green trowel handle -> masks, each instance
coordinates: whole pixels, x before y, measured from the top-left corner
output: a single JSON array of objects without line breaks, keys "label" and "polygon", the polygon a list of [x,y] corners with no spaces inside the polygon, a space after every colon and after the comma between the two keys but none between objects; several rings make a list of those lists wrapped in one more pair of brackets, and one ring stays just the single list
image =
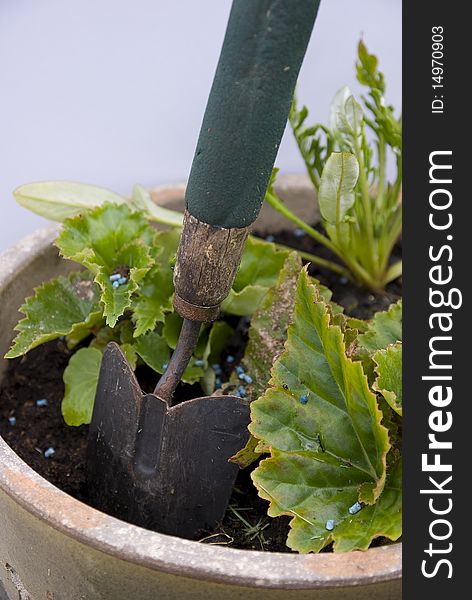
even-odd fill
[{"label": "green trowel handle", "polygon": [[193,162],[186,194],[187,209],[194,217],[211,225],[224,228],[245,227],[251,224],[259,213],[289,112],[295,85],[318,9],[319,0],[234,0],[220,57],[205,113]]}]

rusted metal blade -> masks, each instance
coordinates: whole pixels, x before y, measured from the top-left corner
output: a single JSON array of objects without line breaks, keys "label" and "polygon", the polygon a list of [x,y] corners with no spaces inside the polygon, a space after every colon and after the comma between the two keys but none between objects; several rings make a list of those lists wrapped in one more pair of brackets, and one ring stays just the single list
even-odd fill
[{"label": "rusted metal blade", "polygon": [[104,354],[89,437],[88,458],[89,488],[92,502],[97,507],[132,523],[158,531],[192,539],[202,530],[213,529],[223,518],[233,487],[238,468],[227,460],[248,441],[249,402],[233,396],[209,396],[187,401],[169,408],[165,401],[152,394],[143,396],[132,371],[117,344],[109,344]]}]

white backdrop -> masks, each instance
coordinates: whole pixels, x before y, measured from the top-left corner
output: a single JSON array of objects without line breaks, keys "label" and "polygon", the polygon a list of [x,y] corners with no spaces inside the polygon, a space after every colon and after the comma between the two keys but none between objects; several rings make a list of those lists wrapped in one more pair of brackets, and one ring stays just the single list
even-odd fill
[{"label": "white backdrop", "polygon": [[[98,184],[127,194],[136,182],[148,186],[185,179],[188,174],[201,121],[223,37],[231,0],[50,0],[0,0],[0,204],[2,211],[0,222],[0,251],[45,222],[16,205],[10,192],[20,184],[36,180],[66,179]],[[326,119],[330,100],[339,87],[347,83],[356,91],[353,66],[357,42],[362,32],[369,49],[380,56],[380,64],[387,77],[387,99],[399,108],[401,100],[401,0],[323,0],[299,81],[299,99],[310,107],[314,120]],[[302,172],[303,166],[287,130],[276,162],[283,172]]]}]

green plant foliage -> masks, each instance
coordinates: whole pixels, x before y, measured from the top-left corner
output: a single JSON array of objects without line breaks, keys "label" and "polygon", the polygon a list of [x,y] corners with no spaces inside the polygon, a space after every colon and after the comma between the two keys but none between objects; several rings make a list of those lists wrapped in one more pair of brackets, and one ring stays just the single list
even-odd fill
[{"label": "green plant foliage", "polygon": [[153,330],[158,322],[163,322],[165,318],[165,314],[172,310],[172,299],[174,291],[172,279],[172,273],[159,266],[155,266],[147,273],[137,291],[136,297],[133,302],[133,320],[136,326],[134,336],[138,337],[149,331]]},{"label": "green plant foliage", "polygon": [[366,549],[375,538],[382,536],[394,541],[398,540],[402,533],[402,463],[400,458],[390,468],[384,489],[378,501],[373,506],[365,506],[360,512],[345,519],[340,523],[334,536],[335,540],[335,550],[339,552],[345,552],[358,549]]},{"label": "green plant foliage", "polygon": [[[362,135],[362,131],[364,114],[361,106],[350,93],[349,88],[344,88],[347,89],[346,99],[338,104],[336,99],[336,105],[334,111],[331,112],[334,118],[334,125],[336,133],[347,136],[345,143],[354,149],[356,144],[353,140],[358,138]],[[344,89],[340,92],[344,96]]]},{"label": "green plant foliage", "polygon": [[384,76],[378,69],[378,60],[376,56],[369,53],[362,39],[358,45],[358,61],[356,64],[357,77],[359,82],[369,88],[370,101],[365,99],[366,107],[370,110],[375,118],[375,122],[378,130],[384,137],[394,151],[401,150],[402,146],[401,126],[401,122],[395,118],[393,107],[386,104],[383,97],[386,89]]},{"label": "green plant foliage", "polygon": [[379,350],[373,355],[373,359],[376,365],[375,369],[377,377],[372,387],[381,394],[396,413],[402,416],[402,343],[398,342],[388,346],[384,349]]},{"label": "green plant foliage", "polygon": [[225,313],[241,316],[251,316],[258,307],[267,292],[276,282],[281,269],[289,251],[277,249],[274,244],[255,238],[249,238],[246,243],[240,267],[229,295],[222,305],[222,309]]},{"label": "green plant foliage", "polygon": [[230,337],[234,334],[234,329],[224,321],[217,321],[212,325],[208,335],[208,340],[202,355],[202,357],[207,365],[210,365],[218,362],[222,352],[226,346]]},{"label": "green plant foliage", "polygon": [[[246,373],[251,375],[253,383],[245,386],[247,391],[247,396],[250,401],[255,400],[263,394],[267,387],[270,378],[271,370],[274,361],[283,351],[288,327],[293,311],[297,283],[299,274],[302,267],[301,260],[294,251],[288,255],[278,279],[277,283],[266,295],[251,321],[251,326],[249,330],[249,338],[242,363]],[[248,466],[262,454],[257,449],[259,441],[251,436],[246,446],[230,459],[242,468]],[[233,375],[230,384],[236,386],[238,382],[237,375]]]},{"label": "green plant foliage", "polygon": [[[330,540],[334,541],[334,552],[345,552],[355,550],[365,550],[376,537],[385,537],[393,541],[398,540],[402,532],[402,467],[401,460],[397,460],[390,468],[384,489],[377,502],[373,505],[364,507],[354,515],[348,514],[336,524],[333,530],[329,535]],[[289,537],[290,543],[295,546],[305,547],[307,552],[311,551],[306,541],[312,530],[308,523],[302,522],[301,527],[296,530],[292,529]],[[321,539],[329,534],[325,530],[321,535]]]},{"label": "green plant foliage", "polygon": [[107,202],[117,204],[126,203],[125,198],[107,189],[87,184],[61,181],[51,181],[26,184],[16,189],[13,194],[18,203],[29,210],[47,219],[60,222],[83,211],[99,206]]},{"label": "green plant foliage", "polygon": [[318,189],[323,166],[333,150],[335,146],[335,141],[334,136],[330,129],[322,124],[318,124],[311,126],[306,126],[306,120],[309,113],[308,109],[305,105],[298,112],[296,95],[294,96],[291,109],[289,116],[289,121],[300,152],[306,166],[308,174],[315,188]]},{"label": "green plant foliage", "polygon": [[[126,198],[110,190],[96,186],[80,183],[64,181],[50,181],[26,184],[16,189],[13,194],[18,203],[29,210],[47,219],[60,222],[68,218],[79,214],[84,211],[100,206],[106,203],[121,204],[129,203]],[[148,219],[157,223],[174,227],[181,227],[183,220],[183,213],[159,206],[153,202],[148,191],[137,184],[134,189],[129,205],[143,213]]]},{"label": "green plant foliage", "polygon": [[[101,287],[101,301],[103,305],[103,313],[109,326],[113,327],[118,319],[131,304],[131,296],[138,288],[138,284],[150,269],[153,263],[148,247],[153,243],[154,232],[140,213],[134,212],[125,205],[113,205],[107,203],[85,214],[67,219],[64,224],[64,229],[59,236],[56,243],[63,256],[84,266],[94,274],[96,283]],[[109,278],[122,267],[129,271],[128,282],[114,289]]]},{"label": "green plant foliage", "polygon": [[134,346],[137,353],[143,360],[143,361],[155,371],[161,375],[164,371],[164,365],[170,360],[171,351],[165,338],[156,332],[149,332],[146,334],[139,337],[136,341]]},{"label": "green plant foliage", "polygon": [[362,38],[358,45],[358,61],[356,65],[357,78],[360,83],[372,89],[377,89],[383,94],[385,91],[385,82],[383,74],[378,69],[378,58],[374,55],[369,53]]},{"label": "green plant foliage", "polygon": [[261,305],[252,318],[249,333],[249,338],[242,364],[246,372],[251,374],[254,383],[246,388],[250,391],[249,400],[256,400],[265,390],[270,378],[270,373],[273,363],[282,352],[287,335],[287,329],[292,317],[295,300],[295,295],[298,278],[303,265],[297,253],[290,253],[287,257],[276,284],[266,295]]},{"label": "green plant foliage", "polygon": [[172,299],[174,291],[173,282],[173,272],[172,267],[180,235],[179,230],[173,230],[157,233],[155,237],[155,265],[145,276],[140,284],[132,303],[133,319],[135,326],[134,337],[138,337],[143,334],[154,329],[158,322],[164,322],[165,314],[172,312]]},{"label": "green plant foliage", "polygon": [[133,190],[131,204],[150,220],[162,224],[174,227],[181,227],[183,223],[183,214],[177,211],[171,210],[158,205],[152,200],[151,195],[148,190],[139,185],[136,185]]},{"label": "green plant foliage", "polygon": [[326,521],[332,518],[337,525],[350,514],[347,509],[357,501],[370,505],[374,505],[383,491],[386,475],[386,458],[389,446],[387,430],[381,424],[382,415],[375,396],[369,388],[361,363],[346,357],[344,337],[340,327],[331,323],[332,315],[327,305],[321,298],[304,269],[299,277],[293,321],[288,330],[288,336],[284,351],[274,364],[269,387],[262,397],[251,404],[251,433],[270,449],[271,457],[262,461],[252,475],[260,496],[270,501],[269,516],[292,515],[290,535],[287,542],[293,549],[303,552],[319,550],[330,542],[336,534],[326,530]]},{"label": "green plant foliage", "polygon": [[[390,256],[401,231],[402,219],[402,204],[401,191],[402,179],[401,146],[402,120],[395,116],[394,109],[384,101],[385,83],[383,74],[379,71],[377,58],[368,52],[362,40],[358,47],[357,77],[360,83],[368,88],[368,95],[358,102],[347,87],[341,88],[335,95],[331,105],[328,125],[307,125],[308,109],[304,105],[299,111],[295,97],[291,111],[289,121],[309,176],[317,193],[325,228],[325,234],[311,227],[291,211],[277,195],[271,184],[266,195],[267,202],[287,218],[327,248],[345,264],[346,269],[341,269],[337,262],[325,259],[312,261],[350,278],[376,292],[401,275],[402,269],[401,260],[390,264]],[[387,179],[387,160],[395,160],[396,176],[392,182]],[[367,141],[368,129],[374,140],[373,144]],[[372,145],[376,152],[375,158]]]},{"label": "green plant foliage", "polygon": [[[165,366],[169,361],[171,354],[171,350],[165,337],[155,332],[150,332],[138,338],[134,345],[135,350],[142,360],[157,373],[162,374],[165,370]],[[192,357],[182,376],[183,383],[193,384],[199,381],[205,374],[204,368],[195,364],[198,359]]]},{"label": "green plant foliage", "polygon": [[97,348],[81,348],[70,358],[69,363],[63,374],[63,378],[65,386],[65,393],[62,404],[62,412],[65,422],[69,425],[77,426],[90,423],[92,417],[95,395],[99,374],[102,357],[102,353]]},{"label": "green plant foliage", "polygon": [[8,358],[15,358],[48,341],[64,336],[78,337],[79,340],[89,334],[91,329],[102,322],[102,312],[99,302],[99,290],[92,280],[79,273],[75,273],[67,277],[59,277],[43,284],[35,290],[35,295],[26,299],[20,310],[25,316],[16,326],[18,333],[10,350],[4,357]]},{"label": "green plant foliage", "polygon": [[396,303],[391,305],[387,311],[383,312],[377,312],[368,324],[367,329],[357,340],[358,345],[367,351],[372,354],[379,350],[385,349],[389,345],[402,340],[402,302],[401,300]]},{"label": "green plant foliage", "polygon": [[359,165],[356,157],[352,154],[344,152],[336,152],[331,154],[323,171],[320,184],[318,200],[322,217],[330,224],[337,225],[343,222],[348,211],[353,206],[355,198],[354,190],[359,174]]}]

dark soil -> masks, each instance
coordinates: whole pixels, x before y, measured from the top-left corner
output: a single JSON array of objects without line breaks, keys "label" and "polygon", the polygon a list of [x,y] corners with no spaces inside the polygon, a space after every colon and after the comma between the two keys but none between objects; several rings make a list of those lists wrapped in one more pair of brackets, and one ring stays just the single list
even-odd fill
[{"label": "dark soil", "polygon": [[[88,427],[67,427],[61,415],[61,402],[64,391],[62,375],[71,354],[62,340],[50,342],[31,351],[24,357],[11,361],[0,391],[0,434],[19,456],[36,471],[52,483],[79,500],[87,502],[87,491],[85,483],[85,457]],[[259,498],[246,470],[239,473],[227,513],[221,526],[216,532],[203,533],[199,538],[201,542],[247,549],[290,552],[285,543],[288,531],[289,517],[273,519],[267,517],[267,503]],[[333,300],[342,305],[349,314],[361,318],[370,318],[376,311],[386,309],[388,305],[401,297],[401,280],[390,284],[385,293],[374,295],[322,269],[311,267],[311,274],[333,290]],[[225,369],[224,380],[243,355],[249,323],[247,319],[236,320],[232,324],[237,332],[229,342],[221,362]],[[332,259],[325,250],[307,236],[297,237],[292,234],[277,236],[276,241]],[[146,367],[138,367],[137,376],[144,391],[150,392],[155,384],[155,373]],[[182,384],[177,392],[181,400],[200,395],[201,390]],[[231,366],[223,359],[230,353],[236,358]],[[55,453],[47,459],[43,454],[51,447]],[[47,399],[47,406],[37,406],[36,400]],[[401,256],[401,247],[396,247],[395,256]],[[10,423],[12,416],[16,422]]]},{"label": "dark soil", "polygon": [[[26,356],[11,361],[0,391],[0,434],[16,453],[36,471],[48,480],[76,498],[84,501],[85,455],[88,427],[70,427],[65,424],[61,412],[61,403],[64,391],[62,373],[68,363],[70,353],[62,341],[53,341],[31,351]],[[50,458],[45,458],[44,453],[50,447],[56,451]],[[36,400],[47,399],[47,406],[37,407]],[[16,424],[10,425],[9,417],[16,418]]]},{"label": "dark soil", "polygon": [[[330,289],[333,293],[333,300],[344,307],[346,313],[359,319],[369,319],[378,311],[386,310],[390,304],[401,298],[402,294],[402,283],[401,278],[387,285],[386,289],[383,293],[375,294],[368,290],[360,287],[346,279],[328,270],[312,264],[310,268],[310,274]],[[323,246],[308,235],[297,236],[292,232],[282,232],[281,234],[273,236],[275,242],[283,244],[340,264],[339,259]],[[401,258],[402,253],[401,242],[394,249],[392,256],[392,263]],[[322,230],[321,226],[315,226],[316,229]]]}]

